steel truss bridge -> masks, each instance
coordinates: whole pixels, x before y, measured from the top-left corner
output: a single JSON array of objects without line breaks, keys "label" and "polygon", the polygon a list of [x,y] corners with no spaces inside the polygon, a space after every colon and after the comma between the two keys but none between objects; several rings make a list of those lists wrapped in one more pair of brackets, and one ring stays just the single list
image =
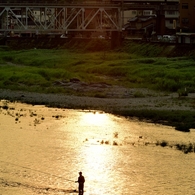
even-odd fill
[{"label": "steel truss bridge", "polygon": [[122,27],[121,16],[121,7],[117,5],[104,4],[100,5],[75,4],[63,5],[55,5],[27,4],[26,5],[22,4],[8,5],[0,5],[0,31],[28,32],[41,33],[64,33],[68,31],[120,31]]},{"label": "steel truss bridge", "polygon": [[104,1],[98,4],[96,3],[85,3],[75,4],[71,3],[67,4],[53,3],[0,3],[0,31],[4,32],[27,33],[43,34],[52,33],[61,33],[63,34],[71,31],[80,32],[86,31],[95,32],[99,31],[102,32],[110,31],[111,32],[115,31],[119,32],[122,31],[123,21],[123,11],[126,10],[147,9],[159,11],[170,10],[174,10],[178,9],[177,5],[169,5],[147,4],[131,3],[122,1],[112,3]]}]

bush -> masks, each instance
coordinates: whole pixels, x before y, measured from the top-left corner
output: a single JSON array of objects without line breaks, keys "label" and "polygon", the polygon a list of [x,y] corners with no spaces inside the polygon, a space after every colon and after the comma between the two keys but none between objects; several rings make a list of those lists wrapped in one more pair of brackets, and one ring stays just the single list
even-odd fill
[{"label": "bush", "polygon": [[188,96],[188,91],[185,87],[184,89],[180,89],[177,91],[179,96],[180,97],[184,96]]},{"label": "bush", "polygon": [[146,96],[142,93],[143,92],[137,91],[132,95],[136,98],[140,98],[141,97],[142,98]]},{"label": "bush", "polygon": [[175,80],[168,79],[164,78],[160,79],[157,80],[159,81],[155,84],[159,87],[156,88],[167,91],[176,92],[180,87],[180,83],[175,81]]}]

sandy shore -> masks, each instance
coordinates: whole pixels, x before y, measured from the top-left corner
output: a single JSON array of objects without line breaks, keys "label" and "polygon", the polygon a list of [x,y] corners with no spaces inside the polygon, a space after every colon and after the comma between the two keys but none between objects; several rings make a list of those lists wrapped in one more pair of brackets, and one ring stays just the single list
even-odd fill
[{"label": "sandy shore", "polygon": [[[144,109],[167,110],[195,110],[195,93],[190,94],[186,97],[178,98],[178,94],[174,93],[170,94],[157,93],[152,91],[144,90],[141,91],[144,97],[125,96],[121,94],[128,93],[130,92],[127,90],[136,90],[134,89],[130,89],[122,90],[115,88],[116,93],[113,93],[113,97],[105,98],[100,98],[81,96],[70,95],[56,94],[43,94],[31,92],[18,91],[14,91],[10,90],[0,89],[0,98],[13,101],[17,101],[25,103],[49,105],[55,107],[71,108],[86,109],[93,109],[106,111],[119,110]],[[117,98],[116,94],[117,92]]]}]

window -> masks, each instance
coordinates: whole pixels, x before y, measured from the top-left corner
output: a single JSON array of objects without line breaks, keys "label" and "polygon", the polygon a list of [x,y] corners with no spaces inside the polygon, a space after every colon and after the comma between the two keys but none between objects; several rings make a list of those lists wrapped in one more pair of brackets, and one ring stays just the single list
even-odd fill
[{"label": "window", "polygon": [[182,3],[182,9],[188,9],[188,3]]},{"label": "window", "polygon": [[189,23],[189,19],[187,18],[182,18],[182,24],[188,24]]},{"label": "window", "polygon": [[144,15],[150,15],[151,12],[149,11],[144,11]]},{"label": "window", "polygon": [[167,11],[166,13],[169,15],[176,15],[176,12],[174,11]]}]

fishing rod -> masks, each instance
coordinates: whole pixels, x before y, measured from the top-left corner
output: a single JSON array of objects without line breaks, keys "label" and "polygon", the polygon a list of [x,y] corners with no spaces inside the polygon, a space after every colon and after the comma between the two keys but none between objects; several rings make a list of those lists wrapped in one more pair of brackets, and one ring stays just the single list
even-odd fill
[{"label": "fishing rod", "polygon": [[75,182],[75,180],[73,180],[67,179],[61,176],[56,175],[49,173],[38,170],[23,166],[8,162],[2,161],[0,159],[0,162],[6,163],[17,167],[21,167],[22,168],[27,169],[38,172],[48,175],[59,178],[66,180],[66,181]]}]

